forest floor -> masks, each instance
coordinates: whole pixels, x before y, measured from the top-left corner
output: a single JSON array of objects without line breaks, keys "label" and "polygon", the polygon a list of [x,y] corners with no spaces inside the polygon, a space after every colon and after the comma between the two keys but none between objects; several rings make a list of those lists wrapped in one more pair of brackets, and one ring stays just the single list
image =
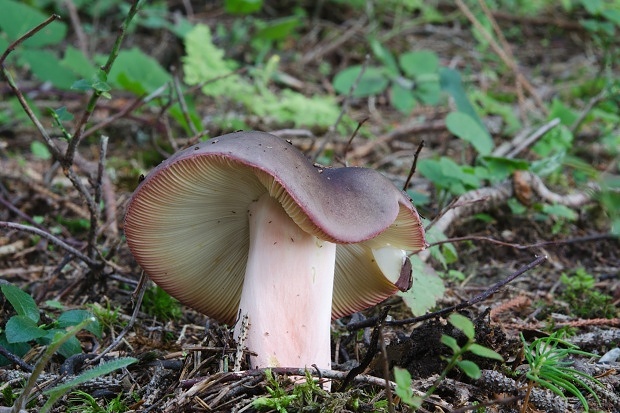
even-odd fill
[{"label": "forest floor", "polygon": [[[13,284],[30,294],[40,309],[40,329],[58,325],[58,316],[71,309],[87,309],[97,316],[102,335],[84,330],[76,335],[84,352],[70,358],[55,355],[45,367],[27,409],[36,412],[48,397],[41,392],[86,369],[90,360],[124,334],[105,358],[136,357],[137,363],[77,386],[54,406],[52,411],[151,411],[250,412],[259,411],[408,412],[414,409],[395,393],[393,367],[408,369],[414,394],[421,395],[437,381],[437,388],[418,411],[560,412],[585,411],[580,400],[568,391],[562,398],[533,381],[520,336],[529,344],[562,329],[565,341],[590,354],[569,354],[567,366],[585,374],[584,383],[573,382],[593,411],[620,412],[620,364],[617,357],[601,364],[599,357],[620,347],[620,241],[609,232],[611,224],[588,180],[578,180],[570,167],[546,180],[544,190],[528,175],[512,174],[504,181],[482,185],[491,191],[448,223],[443,234],[453,241],[454,251],[443,249],[423,258],[425,270],[442,279],[446,289],[431,310],[439,310],[471,300],[540,256],[547,260],[501,287],[488,298],[459,310],[474,322],[476,342],[502,355],[504,362],[466,354],[482,371],[475,379],[455,367],[439,380],[453,352],[441,343],[442,334],[454,336],[462,346],[467,338],[447,321],[447,315],[398,326],[391,322],[412,317],[410,308],[398,296],[356,315],[332,322],[333,370],[320,372],[323,380],[334,380],[328,393],[313,381],[300,385],[286,379],[295,372],[274,369],[275,379],[253,370],[232,371],[237,346],[229,328],[171,300],[149,283],[140,309],[134,314],[141,271],[129,252],[122,232],[125,208],[141,172],[147,172],[177,147],[184,147],[192,137],[151,105],[128,109],[136,97],[121,91],[98,105],[88,123],[102,128],[81,142],[72,168],[82,185],[90,186],[97,171],[100,132],[110,137],[101,195],[105,209],[97,224],[96,254],[89,255],[90,207],[56,161],[38,156],[31,143],[41,141],[38,130],[23,116],[4,115],[0,131],[0,221],[36,227],[98,261],[105,255],[104,265],[95,269],[46,237],[4,225],[0,234],[0,282]],[[390,13],[370,21],[364,11],[327,2],[332,9],[307,18],[297,30],[297,38],[279,43],[280,72],[287,74],[286,84],[307,95],[335,93],[330,80],[342,69],[362,62],[369,51],[365,39],[377,25],[386,45],[397,54],[420,48],[434,51],[443,65],[461,71],[465,85],[479,91],[479,100],[488,94],[511,96],[510,107],[520,129],[507,132],[506,118],[492,111],[482,115],[496,145],[515,145],[549,122],[537,99],[548,109],[555,99],[568,99],[583,78],[595,78],[604,52],[573,15],[552,8],[537,17],[498,12],[494,15],[511,48],[511,58],[536,95],[529,92],[491,48],[484,48],[457,7],[443,5],[436,10],[456,18],[394,30]],[[328,139],[327,152],[342,155],[350,165],[376,168],[402,187],[420,141],[425,141],[419,160],[443,156],[471,165],[476,154],[449,131],[444,121],[451,105],[418,105],[405,116],[391,106],[387,92],[368,98],[340,99],[352,124],[363,121],[364,136],[354,138],[347,148],[348,137],[317,127],[301,127],[241,113],[246,128],[276,132],[309,154]],[[22,68],[14,69],[17,84],[41,117],[47,108],[63,106],[78,115],[86,102],[84,95],[47,86]],[[166,67],[182,67],[183,42],[169,32],[143,26],[127,36],[124,48],[139,47]],[[600,143],[601,125],[590,125],[577,131],[570,153],[597,171],[618,175],[618,155]],[[0,368],[0,405],[10,407],[46,346],[32,339],[25,354]],[[417,208],[430,221],[461,205],[449,203],[455,196],[416,172],[410,186],[426,200]],[[220,111],[240,112],[192,89],[193,103],[205,122],[205,134],[212,137],[235,129],[207,121]],[[244,20],[226,14],[221,8],[194,3],[190,22],[231,27]],[[101,54],[110,49],[115,35],[106,19],[86,23],[109,34],[91,42]],[[570,218],[546,213],[536,206],[550,198],[574,211]],[[242,64],[252,48],[240,41],[226,55]],[[1,298],[0,328],[16,313],[6,298]],[[575,109],[585,111],[597,96],[572,99]],[[286,8],[262,10],[265,19],[287,16]],[[74,19],[65,44],[80,43]],[[533,143],[522,149],[521,157],[529,162],[541,159],[530,150]],[[0,85],[3,101],[15,98],[6,81]],[[346,327],[376,316],[374,324],[353,330]],[[339,390],[349,371],[362,363],[362,368]],[[514,197],[522,201],[523,211],[515,213]],[[0,110],[10,114],[17,105],[1,105]],[[180,1],[167,11],[184,13]],[[382,310],[390,305],[387,319],[381,319]],[[44,127],[53,130],[53,122],[47,117]],[[618,137],[618,123],[610,127]]]}]

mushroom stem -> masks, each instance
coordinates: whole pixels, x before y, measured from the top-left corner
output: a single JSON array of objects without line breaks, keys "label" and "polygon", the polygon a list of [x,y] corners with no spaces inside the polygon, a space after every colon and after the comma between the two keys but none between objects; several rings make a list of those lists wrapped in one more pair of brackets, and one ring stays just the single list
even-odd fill
[{"label": "mushroom stem", "polygon": [[[240,314],[248,314],[250,326],[245,343],[249,351],[258,354],[250,359],[252,368],[277,367],[309,367],[314,364],[319,368],[329,369],[331,365],[330,332],[332,297],[336,248],[335,244],[321,240],[299,228],[275,199],[266,194],[250,205],[249,211],[250,245],[245,277],[240,300]],[[239,324],[235,330],[235,338],[239,339],[240,331]]]}]

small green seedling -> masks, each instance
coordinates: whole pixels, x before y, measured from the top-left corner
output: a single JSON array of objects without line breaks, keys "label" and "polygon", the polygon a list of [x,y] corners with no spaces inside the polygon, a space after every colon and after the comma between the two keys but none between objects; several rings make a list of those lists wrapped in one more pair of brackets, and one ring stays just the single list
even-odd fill
[{"label": "small green seedling", "polygon": [[116,397],[106,403],[104,407],[100,406],[100,404],[93,396],[86,392],[79,390],[71,393],[71,397],[69,401],[71,405],[67,411],[70,413],[122,413],[128,411],[129,407],[122,400],[122,394],[117,395]]},{"label": "small green seedling", "polygon": [[[9,318],[0,334],[0,345],[19,357],[25,355],[31,348],[31,343],[36,343],[42,345],[49,345],[54,339],[58,333],[64,334],[68,327],[77,326],[85,320],[89,319],[93,316],[89,311],[76,309],[63,312],[58,318],[46,323],[42,322],[39,308],[32,297],[17,287],[10,284],[2,284],[0,289],[7,300],[15,310],[16,314]],[[83,352],[78,339],[71,335],[58,349],[58,354],[67,357]],[[84,327],[97,337],[101,337],[101,327],[96,320]],[[0,366],[10,363],[4,357],[0,357]]]},{"label": "small green seedling", "polygon": [[252,403],[253,407],[259,410],[275,410],[280,413],[287,413],[286,409],[298,396],[294,394],[289,394],[282,388],[280,384],[275,378],[271,370],[267,369],[265,372],[266,379],[268,384],[265,389],[269,392],[269,397],[260,397]]},{"label": "small green seedling", "polygon": [[265,386],[270,396],[260,397],[253,402],[252,406],[257,409],[263,411],[263,410],[276,411],[280,413],[285,413],[288,411],[318,411],[326,407],[320,403],[319,399],[328,399],[331,395],[319,386],[316,379],[308,372],[306,372],[305,381],[294,385],[292,391],[288,391],[282,387],[269,368],[265,372],[266,380],[269,386]]},{"label": "small green seedling", "polygon": [[528,344],[521,333],[521,339],[524,349],[524,354],[529,367],[526,376],[529,381],[526,395],[521,412],[526,411],[532,388],[536,385],[545,387],[565,399],[564,390],[578,398],[585,410],[589,410],[588,403],[578,386],[590,393],[596,401],[601,402],[591,385],[602,386],[601,382],[590,375],[569,367],[572,363],[568,358],[574,355],[579,355],[589,357],[596,357],[596,355],[582,351],[575,345],[561,339],[558,331],[549,336],[539,338]]},{"label": "small green seedling", "polygon": [[463,355],[468,352],[472,353],[478,356],[496,360],[503,361],[503,357],[496,352],[475,342],[475,331],[473,323],[467,318],[459,314],[454,313],[450,316],[448,320],[453,326],[463,332],[467,339],[467,341],[463,346],[459,346],[456,339],[447,335],[442,335],[441,342],[452,350],[453,354],[448,360],[448,364],[444,369],[441,374],[423,396],[418,396],[414,395],[411,385],[411,376],[407,370],[401,368],[395,367],[394,372],[395,380],[397,385],[395,392],[401,398],[402,402],[416,409],[420,408],[424,400],[434,393],[440,384],[452,369],[458,368],[469,377],[473,379],[477,379],[481,377],[481,371],[477,364],[468,360],[463,360]]},{"label": "small green seedling", "polygon": [[142,308],[148,314],[161,320],[178,320],[182,316],[181,305],[176,299],[172,297],[159,286],[154,286],[148,289],[147,289],[144,296]]},{"label": "small green seedling", "polygon": [[[66,331],[62,330],[55,333],[53,338],[35,365],[33,370],[20,394],[15,400],[11,408],[0,408],[0,413],[11,412],[20,412],[24,410],[37,384],[38,379],[54,354],[66,343],[70,340],[74,339],[76,334],[96,321],[95,317],[89,317]],[[38,412],[42,413],[46,413],[50,411],[53,406],[66,392],[79,385],[96,378],[110,373],[118,369],[124,368],[133,363],[137,362],[136,358],[127,357],[118,359],[98,365],[85,371],[79,375],[52,388],[43,391],[43,395],[48,396],[48,399]]]},{"label": "small green seedling", "polygon": [[579,268],[571,274],[561,273],[560,282],[566,287],[561,294],[561,299],[568,303],[571,312],[575,315],[582,318],[598,318],[602,317],[613,318],[617,313],[612,297],[597,291],[594,287],[596,279],[583,268]]}]

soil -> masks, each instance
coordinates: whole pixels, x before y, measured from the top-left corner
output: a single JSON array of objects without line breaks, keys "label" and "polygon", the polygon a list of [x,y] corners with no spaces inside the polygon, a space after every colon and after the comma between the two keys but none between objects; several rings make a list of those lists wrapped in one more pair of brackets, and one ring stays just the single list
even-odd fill
[{"label": "soil", "polygon": [[[444,276],[448,269],[460,271],[465,279],[443,277],[447,290],[436,306],[437,311],[472,298],[541,254],[549,260],[500,289],[488,299],[459,311],[475,323],[476,342],[501,354],[504,362],[467,354],[483,372],[479,379],[470,378],[457,368],[450,371],[420,411],[487,411],[492,412],[583,411],[578,399],[568,393],[565,400],[536,385],[527,406],[522,407],[528,388],[521,335],[529,342],[562,328],[570,333],[567,339],[594,355],[571,358],[572,366],[601,380],[598,405],[591,394],[584,393],[595,411],[620,412],[620,380],[618,359],[602,365],[597,359],[620,344],[620,241],[608,235],[609,222],[594,198],[577,210],[577,220],[558,223],[531,208],[517,215],[504,203],[485,211],[484,220],[471,215],[453,223],[445,236],[495,238],[513,245],[502,245],[478,239],[454,243],[459,259],[445,268],[433,257],[426,263]],[[93,269],[47,239],[3,226],[0,235],[0,281],[18,285],[33,297],[50,323],[60,312],[49,303],[51,299],[67,309],[88,308],[95,303],[117,313],[100,338],[84,331],[77,336],[85,353],[66,359],[55,355],[40,377],[40,390],[88,368],[90,359],[108,347],[132,318],[141,271],[128,250],[122,232],[124,209],[142,171],[147,171],[172,149],[164,134],[170,123],[148,108],[109,122],[110,118],[133,99],[130,95],[117,95],[99,105],[88,125],[107,124],[100,132],[111,136],[107,160],[109,183],[102,196],[109,207],[99,221],[97,248],[105,257],[105,265]],[[203,412],[258,411],[252,403],[258,398],[271,395],[274,386],[261,371],[231,372],[236,346],[230,329],[186,307],[177,315],[156,310],[150,295],[123,339],[105,356],[108,360],[131,355],[139,360],[135,365],[79,386],[103,407],[119,394],[130,411]],[[388,320],[411,318],[411,312],[397,296],[374,308],[333,323],[334,371],[321,373],[335,391],[352,369],[364,367],[341,391],[324,392],[317,387],[293,411],[369,412],[373,411],[413,411],[383,384],[392,379],[394,366],[409,370],[415,390],[425,392],[443,371],[452,352],[440,340],[447,334],[464,346],[466,337],[446,321],[446,315],[402,326],[386,324],[349,331],[346,325],[379,315],[386,304],[391,306]],[[21,116],[0,126],[0,221],[32,225],[51,234],[87,254],[89,208],[57,163],[35,157],[29,148],[40,137],[32,124]],[[542,17],[495,14],[524,76],[532,82],[544,103],[568,94],[565,84],[592,73],[602,58],[600,49],[577,22],[579,17],[548,10]],[[352,163],[377,168],[401,185],[408,173],[412,153],[423,138],[427,142],[421,156],[449,155],[459,162],[472,162],[474,154],[451,136],[443,123],[448,107],[417,107],[407,118],[390,107],[388,95],[370,99],[351,99],[348,113],[354,120],[368,119],[363,127],[378,140],[353,139],[350,149]],[[329,45],[363,18],[359,11],[329,2],[330,10],[304,5],[310,15],[315,12],[314,26],[301,29],[300,40],[281,44],[281,71],[303,82],[302,93],[332,93],[330,80],[337,71],[364,60],[369,22],[337,48]],[[456,16],[454,21],[415,27],[388,37],[392,16],[388,14],[379,29],[391,50],[430,49],[438,54],[443,64],[467,73],[468,86],[515,96],[515,78],[491,50],[482,50],[456,7],[442,4],[440,11]],[[168,32],[142,27],[128,36],[126,47],[139,46],[166,66],[181,67],[182,43]],[[559,277],[581,268],[596,279],[591,289],[610,298],[606,308],[591,308],[587,315],[576,316]],[[17,69],[20,89],[31,92],[31,103],[40,109],[61,105],[76,113],[85,105],[80,95],[47,88]],[[577,137],[584,146],[575,150],[598,170],[613,170],[614,154],[594,155],[600,130],[586,129]],[[84,185],[91,185],[100,147],[94,135],[81,144],[74,168]],[[194,12],[191,21],[230,27],[236,22],[217,5],[191,2]],[[28,373],[15,362],[0,368],[0,385],[7,407],[10,389],[18,393]],[[433,219],[446,205],[428,180],[416,175],[412,182],[417,191],[430,195],[431,203],[419,209],[422,215]],[[536,102],[528,95],[516,107],[534,127],[545,119],[535,116]],[[267,19],[291,14],[286,2],[275,2],[259,15]],[[289,136],[294,144],[303,149],[317,148],[323,131],[310,131],[318,140]],[[217,103],[194,92],[196,101],[205,114],[219,111]],[[244,62],[251,53],[248,45],[234,45],[227,56]],[[290,392],[294,385],[286,378],[300,372],[273,369],[282,388]],[[284,129],[291,125],[267,125],[264,120],[249,117],[245,120],[255,129]],[[97,37],[94,48],[103,53],[110,49],[115,35]],[[64,411],[79,404],[71,394],[61,399],[52,411]],[[561,194],[582,185],[571,181],[550,183],[552,189]],[[44,348],[37,344],[21,360],[32,367]],[[16,312],[2,298],[0,328]],[[47,397],[36,390],[28,411],[37,411]],[[342,154],[347,140],[341,136],[327,148]],[[173,130],[180,147],[192,139],[180,130]],[[181,2],[170,1],[168,11],[187,12]],[[497,144],[511,140],[500,131],[494,135]],[[0,88],[4,100],[13,94],[4,82]],[[490,114],[488,123],[503,126],[501,117]],[[211,136],[229,131],[208,124]],[[321,55],[301,65],[300,56]],[[327,62],[331,66],[328,78],[320,70]],[[73,30],[66,43],[77,41]],[[105,33],[107,20],[97,23]],[[407,125],[420,118],[413,129]]]}]

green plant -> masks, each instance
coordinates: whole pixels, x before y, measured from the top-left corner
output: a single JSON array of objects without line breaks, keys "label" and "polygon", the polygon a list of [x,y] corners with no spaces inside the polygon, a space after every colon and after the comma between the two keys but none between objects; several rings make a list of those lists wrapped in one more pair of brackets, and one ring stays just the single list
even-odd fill
[{"label": "green plant", "polygon": [[[16,355],[20,357],[30,350],[32,341],[44,345],[49,345],[59,333],[64,334],[66,328],[79,325],[93,316],[90,312],[83,310],[69,310],[62,313],[55,319],[51,318],[51,314],[46,317],[51,319],[46,323],[42,323],[40,310],[30,295],[10,284],[2,284],[0,288],[6,299],[14,309],[16,314],[8,319],[0,336],[0,344]],[[75,336],[70,336],[58,348],[58,353],[65,357],[83,352],[80,343]],[[97,320],[87,325],[86,329],[97,337],[101,337],[101,328]],[[0,365],[7,365],[9,361],[0,356]]]},{"label": "green plant", "polygon": [[104,328],[112,332],[117,326],[122,328],[126,325],[126,321],[121,319],[120,308],[117,306],[112,307],[110,300],[106,300],[106,304],[104,308],[100,303],[92,303],[87,305],[87,306],[102,326]]},{"label": "green plant", "polygon": [[[97,320],[93,317],[89,317],[78,324],[66,330],[57,331],[47,347],[35,365],[19,396],[14,400],[11,412],[21,412],[25,407],[31,394],[37,385],[37,380],[52,357],[55,353],[60,351],[60,348],[70,340],[75,338],[76,334]],[[118,359],[98,365],[63,383],[42,392],[49,398],[38,412],[45,413],[49,412],[58,399],[59,399],[69,390],[78,385],[116,370],[137,362],[135,358],[128,357]],[[7,408],[0,408],[0,412],[4,413],[8,412]]]},{"label": "green plant", "polygon": [[50,411],[55,402],[63,396],[67,392],[73,388],[81,384],[110,373],[114,371],[128,366],[138,361],[137,359],[130,357],[123,357],[98,365],[82,373],[74,378],[43,392],[43,394],[49,396],[48,399],[41,409],[39,413],[46,413]]},{"label": "green plant", "polygon": [[19,394],[14,391],[12,387],[7,384],[2,386],[2,405],[7,406],[9,406],[13,404],[19,395]]},{"label": "green plant", "polygon": [[269,393],[269,397],[258,397],[251,405],[259,410],[275,410],[280,413],[286,413],[289,407],[297,411],[307,410],[312,411],[319,409],[321,405],[316,400],[317,397],[329,397],[329,393],[319,387],[315,379],[306,371],[305,382],[296,383],[290,393],[280,385],[278,381],[274,376],[271,370],[267,369],[265,372],[267,383],[266,389]]},{"label": "green plant", "polygon": [[414,255],[409,258],[412,265],[413,283],[416,287],[412,288],[405,292],[399,292],[398,295],[402,298],[404,303],[409,307],[413,315],[418,316],[425,314],[430,309],[435,306],[436,300],[443,296],[445,291],[445,287],[441,279],[433,275],[429,275],[425,264],[418,255]]},{"label": "green plant", "polygon": [[260,410],[262,409],[269,410],[275,410],[280,413],[287,413],[286,408],[299,396],[292,394],[288,394],[285,389],[284,390],[274,376],[271,370],[267,369],[265,372],[266,379],[268,384],[265,389],[269,392],[269,397],[259,397],[252,403],[254,407]]},{"label": "green plant", "polygon": [[561,293],[560,298],[568,303],[572,313],[579,317],[586,318],[597,318],[602,317],[613,318],[618,313],[613,303],[613,298],[598,291],[595,288],[596,279],[583,268],[579,268],[570,274],[563,272],[560,278],[561,283],[565,286],[565,290]]},{"label": "green plant", "polygon": [[156,285],[146,290],[143,300],[142,307],[146,313],[161,320],[176,320],[180,318],[182,314],[180,303],[166,292],[159,286]]},{"label": "green plant", "polygon": [[257,12],[263,7],[263,0],[225,0],[224,5],[225,9],[228,13],[235,14],[245,15]]},{"label": "green plant", "polygon": [[415,106],[416,102],[431,105],[439,103],[441,89],[440,85],[439,62],[437,55],[431,51],[425,50],[408,52],[399,56],[398,60],[385,48],[374,40],[371,44],[374,53],[384,65],[364,67],[360,65],[348,67],[336,75],[333,82],[334,87],[337,92],[346,96],[354,85],[352,96],[360,98],[379,94],[388,91],[390,95],[391,102],[394,107],[404,113],[408,113]]},{"label": "green plant", "polygon": [[110,401],[106,402],[105,407],[101,407],[98,402],[93,396],[86,392],[77,390],[79,391],[72,392],[72,398],[69,399],[70,405],[67,411],[75,413],[120,413],[128,411],[129,407],[122,401],[122,394],[118,395]]},{"label": "green plant", "polygon": [[[217,99],[218,104],[230,103],[243,105],[247,111],[264,119],[281,123],[288,123],[297,126],[312,126],[327,127],[335,123],[340,111],[334,98],[326,96],[318,96],[308,97],[288,89],[275,93],[268,86],[277,69],[279,57],[274,55],[261,67],[248,68],[252,76],[248,78],[236,72],[237,64],[224,57],[224,51],[213,44],[211,32],[207,26],[197,25],[185,38],[186,55],[183,59],[185,76],[185,82],[189,85],[205,84],[202,88],[202,92]],[[230,119],[220,119],[220,122],[230,122]],[[210,55],[208,60],[203,58]]]},{"label": "green plant", "polygon": [[[67,89],[78,79],[78,75],[71,69],[75,66],[62,61],[52,52],[47,49],[51,46],[57,45],[64,40],[67,32],[67,26],[64,22],[55,21],[47,26],[39,33],[24,42],[21,47],[14,52],[14,56],[8,58],[14,60],[20,65],[29,67],[31,72],[41,81],[49,81],[57,87]],[[46,19],[46,15],[25,3],[12,0],[3,0],[2,7],[3,11],[0,15],[0,50],[5,50],[11,42],[17,39],[30,29]]]},{"label": "green plant", "polygon": [[620,3],[616,0],[598,0],[594,1],[586,0],[579,0],[579,3],[588,14],[587,18],[580,19],[580,23],[591,35],[593,39],[605,52],[604,64],[614,64],[614,60],[618,57],[617,50],[614,46],[616,32],[620,29]]},{"label": "green plant", "polygon": [[524,355],[528,364],[528,369],[525,376],[529,381],[526,395],[521,412],[526,411],[531,391],[534,385],[538,385],[548,389],[560,396],[566,398],[564,392],[568,392],[578,398],[585,410],[589,410],[588,402],[579,387],[591,394],[597,402],[601,402],[591,386],[602,386],[601,382],[590,375],[569,367],[573,363],[569,360],[570,356],[579,355],[589,357],[596,357],[596,355],[582,351],[577,346],[560,339],[560,333],[556,332],[549,336],[536,339],[530,345],[526,342],[522,334],[520,335],[524,350]]},{"label": "green plant", "polygon": [[435,392],[438,386],[452,369],[458,368],[469,377],[473,379],[478,379],[481,375],[480,369],[477,364],[469,360],[464,360],[463,356],[469,352],[478,356],[496,360],[503,361],[501,355],[490,349],[475,342],[475,329],[473,323],[467,318],[459,314],[455,313],[450,316],[448,320],[452,325],[463,333],[467,339],[466,343],[460,347],[455,338],[444,334],[441,338],[441,342],[445,345],[449,347],[453,354],[447,361],[447,365],[439,376],[423,396],[415,396],[411,387],[411,375],[407,370],[397,367],[394,368],[394,374],[396,385],[396,393],[404,403],[417,409],[421,407],[423,401]]}]

